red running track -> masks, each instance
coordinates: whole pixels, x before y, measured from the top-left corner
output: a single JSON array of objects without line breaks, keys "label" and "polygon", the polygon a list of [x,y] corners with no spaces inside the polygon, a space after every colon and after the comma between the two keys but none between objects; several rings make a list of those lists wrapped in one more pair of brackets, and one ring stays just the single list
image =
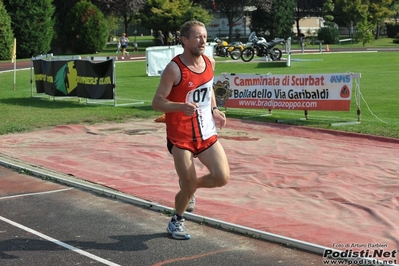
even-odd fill
[{"label": "red running track", "polygon": [[[195,214],[332,248],[334,244],[379,244],[390,250],[399,248],[399,229],[397,221],[399,214],[399,140],[323,130],[311,129],[294,126],[254,122],[242,120],[229,119],[227,127],[219,132],[219,136],[229,158],[231,169],[231,182],[223,188],[197,190],[197,203]],[[134,120],[121,124],[106,124],[90,126],[78,125],[58,126],[50,130],[0,136],[0,154],[97,183],[148,200],[173,208],[174,195],[179,188],[171,156],[166,149],[165,136],[165,125],[148,120]],[[198,175],[207,171],[198,163]]]}]

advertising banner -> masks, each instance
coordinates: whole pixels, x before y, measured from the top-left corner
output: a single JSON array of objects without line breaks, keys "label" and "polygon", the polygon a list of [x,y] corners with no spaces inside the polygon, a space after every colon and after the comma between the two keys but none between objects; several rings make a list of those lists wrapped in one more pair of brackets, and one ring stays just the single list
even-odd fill
[{"label": "advertising banner", "polygon": [[37,60],[33,60],[34,74],[36,89],[36,93],[44,93],[51,96],[58,97],[77,97],[95,99],[113,99],[114,97],[113,91],[114,83],[113,77],[114,65],[112,59],[98,63],[85,60],[46,60],[41,59]]},{"label": "advertising banner", "polygon": [[266,74],[262,75],[248,74],[223,74],[215,78],[214,83],[215,96],[219,107],[248,108],[278,109],[297,110],[323,110],[346,111],[350,109],[351,96],[352,92],[352,75],[348,73],[343,74],[313,74],[291,75],[276,75]]},{"label": "advertising banner", "polygon": [[44,93],[45,91],[44,86],[45,86],[44,84],[48,75],[44,74],[44,71],[42,67],[42,60],[32,60],[34,77],[35,81],[36,91],[38,93]]},{"label": "advertising banner", "polygon": [[113,88],[113,65],[112,60],[94,63],[89,61],[83,60],[75,60],[75,64],[77,72],[77,77],[76,81],[77,85],[77,96],[81,98],[98,99],[114,99]]}]

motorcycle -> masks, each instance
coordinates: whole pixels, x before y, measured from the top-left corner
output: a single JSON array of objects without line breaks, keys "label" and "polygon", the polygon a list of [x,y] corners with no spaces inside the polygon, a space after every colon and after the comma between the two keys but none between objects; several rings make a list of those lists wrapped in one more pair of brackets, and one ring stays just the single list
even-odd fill
[{"label": "motorcycle", "polygon": [[274,47],[280,44],[285,45],[285,40],[281,38],[276,38],[268,43],[263,37],[257,37],[255,32],[252,32],[249,36],[249,45],[243,50],[241,54],[241,58],[244,62],[248,62],[252,60],[255,54],[260,57],[269,56],[272,61],[280,60],[282,56],[282,52],[278,47]]},{"label": "motorcycle", "polygon": [[214,42],[218,44],[216,45],[215,46],[215,53],[217,56],[226,57],[230,56],[233,60],[237,60],[241,57],[241,53],[244,48],[243,44],[240,42],[236,42],[228,44],[227,42],[219,39],[220,38],[214,37]]}]

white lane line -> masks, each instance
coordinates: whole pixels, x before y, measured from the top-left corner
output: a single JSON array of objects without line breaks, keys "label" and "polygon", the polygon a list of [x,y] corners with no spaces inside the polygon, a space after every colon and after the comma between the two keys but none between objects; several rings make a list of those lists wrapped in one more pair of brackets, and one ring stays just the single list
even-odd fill
[{"label": "white lane line", "polygon": [[50,191],[41,192],[33,193],[21,194],[12,196],[0,197],[0,200],[4,199],[8,199],[13,198],[22,197],[36,195],[48,194],[53,193],[65,191],[73,189],[74,188],[65,188],[67,189],[62,189]]},{"label": "white lane line", "polygon": [[120,265],[104,259],[75,247],[58,240],[43,234],[39,232],[25,226],[12,221],[8,219],[1,216],[0,215],[0,220],[19,228],[28,232],[36,235],[40,237],[57,245],[59,245],[74,252],[78,253],[82,255],[102,263],[106,265],[115,266],[120,266]]}]

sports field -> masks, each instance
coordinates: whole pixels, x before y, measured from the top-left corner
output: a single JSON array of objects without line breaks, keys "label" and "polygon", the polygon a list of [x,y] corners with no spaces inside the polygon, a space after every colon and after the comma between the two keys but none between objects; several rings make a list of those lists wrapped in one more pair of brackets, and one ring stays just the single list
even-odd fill
[{"label": "sports field", "polygon": [[[399,138],[399,123],[397,117],[397,101],[399,94],[397,89],[396,74],[399,61],[399,54],[391,48],[368,48],[361,51],[341,52],[337,49],[320,53],[316,50],[312,53],[293,53],[291,67],[274,67],[273,63],[264,62],[259,57],[248,63],[221,58],[217,58],[216,75],[223,73],[249,73],[258,74],[267,73],[276,74],[361,73],[360,85],[361,97],[360,105],[361,113],[361,124],[346,124],[342,126],[330,126],[335,123],[357,121],[357,104],[353,97],[350,112],[313,111],[308,113],[308,120],[304,120],[304,111],[273,110],[272,115],[261,116],[268,111],[257,109],[228,109],[226,117],[258,120],[274,123],[278,120],[305,126],[331,129],[396,138]],[[159,81],[159,77],[148,77],[146,73],[146,61],[131,61],[116,62],[116,77],[117,99],[120,103],[129,102],[143,102],[132,106],[123,106],[117,107],[100,105],[88,105],[75,99],[63,100],[53,100],[47,97],[31,97],[31,73],[28,69],[16,72],[16,90],[13,90],[14,72],[0,73],[0,81],[3,88],[0,92],[1,109],[3,118],[0,122],[0,134],[29,131],[46,128],[61,124],[90,124],[104,122],[122,122],[132,118],[154,118],[161,114],[152,109],[151,104],[152,97]]]}]

